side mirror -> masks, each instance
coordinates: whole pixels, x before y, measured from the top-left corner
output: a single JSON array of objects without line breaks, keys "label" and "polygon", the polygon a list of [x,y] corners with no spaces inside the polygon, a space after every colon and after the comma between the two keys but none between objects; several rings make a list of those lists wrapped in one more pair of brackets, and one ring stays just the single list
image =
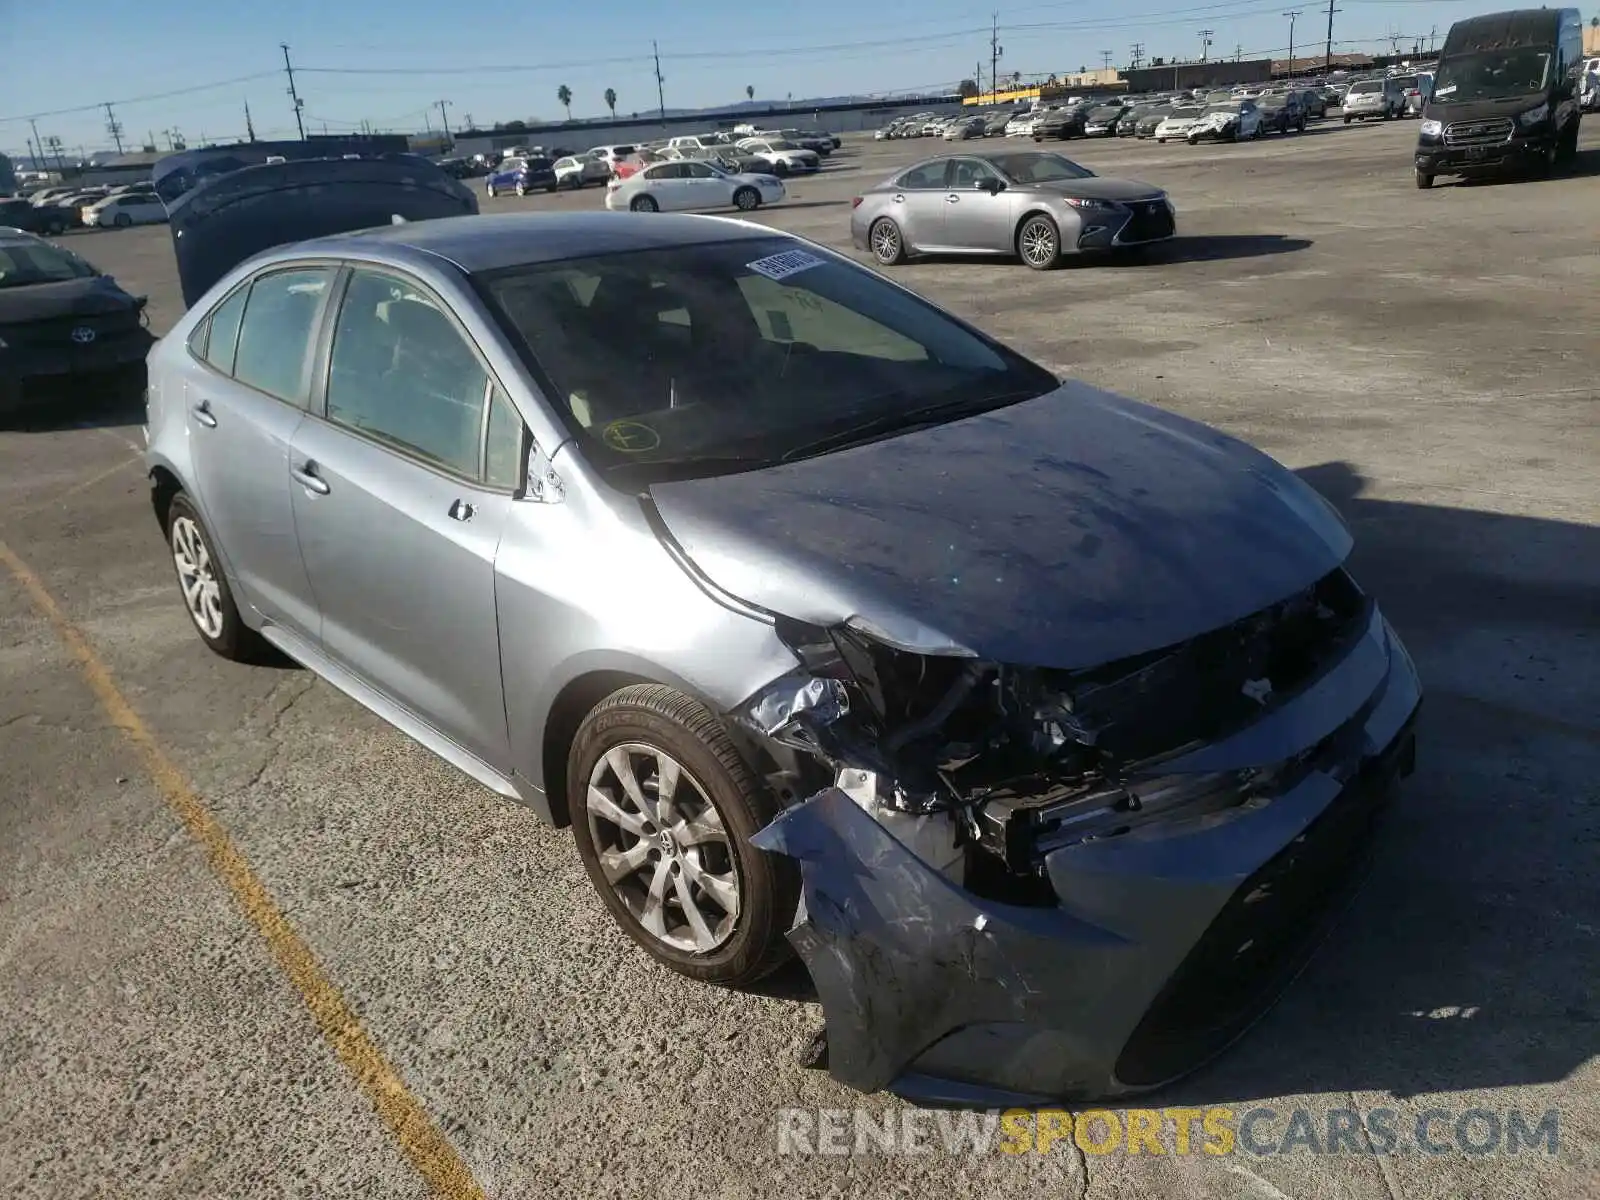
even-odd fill
[{"label": "side mirror", "polygon": [[1004,189],[1005,184],[1002,180],[989,176],[979,178],[974,185],[977,190],[984,191],[992,195],[997,194]]}]

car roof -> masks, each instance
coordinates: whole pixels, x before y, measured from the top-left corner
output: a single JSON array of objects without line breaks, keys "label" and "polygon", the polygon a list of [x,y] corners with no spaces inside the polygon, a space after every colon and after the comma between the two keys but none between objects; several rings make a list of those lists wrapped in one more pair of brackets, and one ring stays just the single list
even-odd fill
[{"label": "car roof", "polygon": [[642,220],[636,214],[605,212],[513,213],[411,222],[301,242],[292,248],[296,254],[359,255],[368,250],[414,250],[444,258],[470,274],[526,264],[552,262],[616,252],[636,252],[718,242],[767,239],[785,236],[773,229],[726,218],[679,214],[654,214]]}]

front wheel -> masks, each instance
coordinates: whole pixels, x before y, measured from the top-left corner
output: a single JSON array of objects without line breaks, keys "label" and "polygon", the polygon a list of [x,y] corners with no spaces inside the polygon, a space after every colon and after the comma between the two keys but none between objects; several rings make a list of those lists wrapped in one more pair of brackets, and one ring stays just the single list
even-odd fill
[{"label": "front wheel", "polygon": [[1415,169],[1414,174],[1415,186],[1419,189],[1426,190],[1432,188],[1434,181],[1434,176],[1419,169]]},{"label": "front wheel", "polygon": [[760,204],[760,196],[756,189],[749,187],[742,187],[736,191],[733,197],[733,204],[738,210],[747,212],[755,210]]},{"label": "front wheel", "polygon": [[114,216],[113,224],[118,228],[126,228],[130,227],[132,223],[132,219],[130,215],[126,213],[119,213]]},{"label": "front wheel", "polygon": [[1024,221],[1017,234],[1017,248],[1019,256],[1027,267],[1040,271],[1054,269],[1059,264],[1061,253],[1059,229],[1051,218],[1042,214],[1037,214]]},{"label": "front wheel", "polygon": [[657,201],[649,195],[642,195],[634,198],[630,204],[630,211],[643,213],[656,212],[660,209]]},{"label": "front wheel", "polygon": [[1345,116],[1343,119],[1343,123],[1347,126],[1351,124],[1353,118],[1349,116]]},{"label": "front wheel", "polygon": [[258,633],[245,625],[239,613],[213,542],[196,509],[185,493],[179,492],[170,502],[167,514],[168,542],[185,606],[197,631],[208,648],[225,658],[236,661],[251,661],[259,656],[265,644]]},{"label": "front wheel", "polygon": [[488,198],[493,199],[498,195],[496,187],[492,184],[488,184],[486,187],[486,194]]},{"label": "front wheel", "polygon": [[559,184],[555,183],[552,183],[546,186],[545,190],[547,194],[555,194],[558,190]]},{"label": "front wheel", "polygon": [[567,799],[577,851],[606,908],[627,934],[658,962],[687,977],[732,987],[753,983],[789,958],[786,936],[800,896],[798,871],[790,860],[752,848],[749,839],[778,815],[778,802],[744,761],[720,720],[700,702],[671,688],[651,684],[626,687],[603,700],[580,725],[567,759]]},{"label": "front wheel", "polygon": [[519,182],[515,187],[514,192],[517,197],[525,197],[527,193],[525,185]]},{"label": "front wheel", "polygon": [[905,261],[906,253],[902,235],[895,222],[887,218],[881,218],[872,225],[869,232],[869,243],[875,260],[884,265],[895,265]]}]

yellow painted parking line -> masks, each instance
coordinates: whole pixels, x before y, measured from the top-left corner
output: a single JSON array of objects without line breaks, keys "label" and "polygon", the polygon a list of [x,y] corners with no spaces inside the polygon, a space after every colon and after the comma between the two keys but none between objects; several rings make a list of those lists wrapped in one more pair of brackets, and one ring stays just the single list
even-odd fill
[{"label": "yellow painted parking line", "polygon": [[122,694],[111,673],[80,630],[61,609],[36,573],[0,540],[0,560],[55,631],[110,720],[135,749],[147,773],[184,826],[203,849],[213,872],[232,894],[249,921],[264,938],[277,963],[302,998],[322,1034],[392,1132],[408,1160],[443,1200],[483,1200],[484,1194],[470,1170],[372,1040],[345,999],[323,971],[310,947],[294,930],[255,871]]},{"label": "yellow painted parking line", "polygon": [[5,515],[6,521],[12,523],[24,516],[36,514],[59,504],[72,497],[86,491],[131,467],[138,467],[142,462],[142,455],[134,455],[123,458],[113,465],[84,479],[41,501],[12,511]]}]

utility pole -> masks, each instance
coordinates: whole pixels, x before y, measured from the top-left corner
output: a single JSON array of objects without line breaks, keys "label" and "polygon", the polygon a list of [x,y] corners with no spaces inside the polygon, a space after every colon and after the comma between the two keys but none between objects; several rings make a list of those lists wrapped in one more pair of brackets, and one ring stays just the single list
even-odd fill
[{"label": "utility pole", "polygon": [[1333,20],[1334,15],[1337,10],[1334,6],[1334,0],[1329,0],[1327,14],[1327,36],[1325,52],[1325,72],[1331,71]]},{"label": "utility pole", "polygon": [[451,102],[445,99],[441,99],[436,102],[441,114],[441,122],[445,140],[448,142],[451,136],[448,124],[446,109]]},{"label": "utility pole", "polygon": [[1198,35],[1202,42],[1202,57],[1201,62],[1204,63],[1208,61],[1209,48],[1212,43],[1212,38],[1214,31],[1210,29],[1200,30]]},{"label": "utility pole", "polygon": [[34,161],[36,168],[43,162],[43,143],[37,128],[36,119],[29,117],[29,124],[32,131],[32,146],[30,154]]},{"label": "utility pole", "polygon": [[112,104],[108,102],[103,106],[107,115],[106,131],[113,140],[119,155],[123,153],[122,132],[122,125],[116,120]]},{"label": "utility pole", "polygon": [[253,144],[257,139],[249,107],[247,100],[244,105],[244,109],[246,121],[246,126],[247,140]]},{"label": "utility pole", "polygon": [[1102,49],[1100,53],[1102,57],[1102,71],[1110,71],[1112,56],[1112,51],[1108,49]]},{"label": "utility pole", "polygon": [[998,42],[998,12],[992,13],[991,30],[991,90],[998,90],[998,60],[1003,54],[1003,49]]},{"label": "utility pole", "polygon": [[1135,42],[1130,48],[1130,70],[1137,70],[1142,66],[1144,46],[1143,43]]},{"label": "utility pole", "polygon": [[1289,19],[1289,45],[1287,75],[1292,78],[1295,73],[1294,56],[1294,35],[1296,18],[1301,14],[1301,10],[1290,10],[1281,14]]},{"label": "utility pole", "polygon": [[302,116],[303,101],[298,95],[295,83],[293,70],[289,52],[290,48],[287,43],[280,43],[284,58],[286,71],[288,79],[288,93],[292,100],[296,122],[300,140],[305,141],[305,134]]},{"label": "utility pole", "polygon": [[1236,51],[1235,60],[1236,62],[1242,60],[1242,43],[1236,43]]}]

